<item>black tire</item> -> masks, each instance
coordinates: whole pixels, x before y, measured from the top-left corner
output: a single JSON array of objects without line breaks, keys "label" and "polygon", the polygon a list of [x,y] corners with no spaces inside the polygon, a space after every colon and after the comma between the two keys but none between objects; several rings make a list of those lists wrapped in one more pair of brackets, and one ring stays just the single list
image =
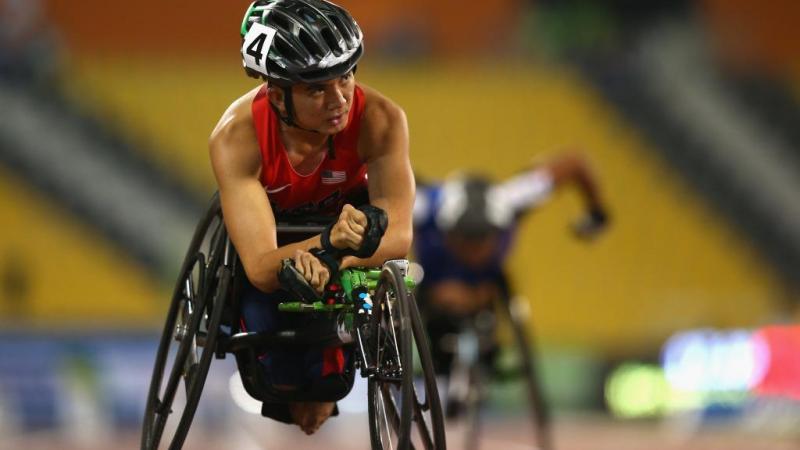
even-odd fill
[{"label": "black tire", "polygon": [[542,450],[553,450],[550,415],[550,411],[544,396],[543,391],[536,367],[538,353],[535,352],[535,344],[532,337],[533,333],[526,332],[526,326],[519,314],[515,312],[514,299],[506,299],[502,304],[501,308],[509,323],[515,348],[518,354],[518,359],[520,366],[517,371],[522,378],[526,386],[531,417],[538,448]]},{"label": "black tire", "polygon": [[[142,450],[154,450],[160,448],[166,430],[169,437],[164,441],[169,449],[180,449],[188,433],[196,410],[214,353],[225,301],[231,289],[232,265],[224,265],[226,250],[229,245],[223,222],[218,198],[215,196],[206,215],[197,227],[178,278],[159,345],[148,394],[143,423],[141,446]],[[186,393],[182,411],[173,411],[181,404],[174,401],[180,391]],[[177,424],[168,420],[171,416],[179,419]],[[165,370],[170,362],[170,370]]]},{"label": "black tire", "polygon": [[[377,370],[368,380],[368,404],[370,437],[373,450],[393,449],[402,450],[414,449],[442,450],[446,448],[443,416],[428,341],[413,296],[407,290],[401,270],[395,263],[389,262],[384,267],[373,300],[373,327],[368,345],[374,347],[368,350],[375,358]],[[421,377],[417,377],[414,370],[414,360],[419,359]]]},{"label": "black tire", "polygon": [[470,368],[470,392],[466,401],[464,416],[467,425],[465,443],[465,450],[478,450],[480,447],[480,438],[483,425],[482,414],[486,398],[485,387],[489,378],[486,373],[486,370],[480,365],[476,365]]},{"label": "black tire", "polygon": [[[472,317],[464,321],[458,335],[451,334],[451,341],[448,350],[453,352],[448,373],[446,401],[446,409],[451,428],[459,435],[460,448],[466,450],[476,450],[480,448],[481,434],[483,427],[483,413],[487,398],[487,386],[491,378],[491,359],[488,355],[494,353],[496,324],[494,314],[485,313],[482,319]],[[442,345],[441,338],[438,345]]]}]

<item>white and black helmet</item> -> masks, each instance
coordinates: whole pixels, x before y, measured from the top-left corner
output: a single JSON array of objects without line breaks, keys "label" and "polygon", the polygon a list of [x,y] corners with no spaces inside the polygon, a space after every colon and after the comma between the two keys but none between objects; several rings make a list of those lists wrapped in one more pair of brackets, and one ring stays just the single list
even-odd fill
[{"label": "white and black helmet", "polygon": [[354,69],[363,53],[363,35],[359,26],[346,10],[332,3],[322,0],[259,0],[252,3],[245,14],[241,27],[243,42],[241,50],[245,71],[251,76],[265,79],[277,85],[286,86],[299,82],[314,83],[343,76]]},{"label": "white and black helmet", "polygon": [[435,219],[438,228],[443,231],[460,235],[469,238],[480,238],[496,232],[501,232],[512,227],[515,214],[514,210],[501,193],[487,178],[477,174],[461,174],[451,178],[443,184],[439,199],[439,206]]}]

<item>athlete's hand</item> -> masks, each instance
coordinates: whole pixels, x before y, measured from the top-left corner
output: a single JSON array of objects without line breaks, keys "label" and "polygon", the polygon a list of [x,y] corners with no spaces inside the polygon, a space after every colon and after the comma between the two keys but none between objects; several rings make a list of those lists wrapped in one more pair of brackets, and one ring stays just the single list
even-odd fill
[{"label": "athlete's hand", "polygon": [[590,208],[583,218],[573,225],[573,233],[580,239],[588,241],[593,239],[603,232],[607,228],[609,221],[608,213],[602,208]]},{"label": "athlete's hand", "polygon": [[330,279],[330,270],[320,260],[310,253],[302,250],[297,250],[294,259],[294,266],[301,274],[305,279],[318,293],[322,293],[326,285]]},{"label": "athlete's hand", "polygon": [[330,242],[335,248],[342,249],[348,248],[357,251],[361,246],[368,222],[366,215],[361,211],[346,203],[343,208],[336,223],[332,227],[330,233]]}]

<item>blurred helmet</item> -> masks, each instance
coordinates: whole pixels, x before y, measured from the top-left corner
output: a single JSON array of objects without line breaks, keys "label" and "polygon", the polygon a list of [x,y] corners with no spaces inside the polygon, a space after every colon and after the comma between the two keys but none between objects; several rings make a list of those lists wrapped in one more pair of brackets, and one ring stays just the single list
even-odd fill
[{"label": "blurred helmet", "polygon": [[445,182],[442,187],[439,207],[435,218],[438,228],[443,231],[471,239],[478,239],[510,228],[514,219],[514,211],[488,179],[476,174],[468,174],[454,177]]},{"label": "blurred helmet", "polygon": [[324,0],[259,0],[252,3],[244,16],[241,27],[243,42],[241,50],[244,68],[249,76],[266,79],[275,84],[285,86],[299,82],[310,83],[324,81],[342,76],[354,69],[363,52],[363,35],[357,23],[345,9]]}]

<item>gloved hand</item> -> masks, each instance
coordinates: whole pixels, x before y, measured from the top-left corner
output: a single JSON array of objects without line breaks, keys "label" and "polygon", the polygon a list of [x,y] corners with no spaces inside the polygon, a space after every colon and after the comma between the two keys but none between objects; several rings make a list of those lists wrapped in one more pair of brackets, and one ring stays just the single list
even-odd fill
[{"label": "gloved hand", "polygon": [[278,273],[278,278],[282,289],[286,290],[296,297],[301,301],[305,303],[312,303],[318,299],[318,296],[311,285],[306,281],[304,277],[294,266],[294,261],[289,258],[282,260],[281,268]]},{"label": "gloved hand", "polygon": [[345,204],[337,222],[326,227],[321,236],[322,249],[337,259],[342,257],[351,255],[361,258],[371,257],[377,249],[388,225],[388,217],[383,209],[370,205],[363,205],[357,209]]},{"label": "gloved hand", "polygon": [[574,234],[579,238],[585,240],[589,240],[593,239],[607,228],[609,221],[608,213],[603,208],[595,207],[589,210],[582,219],[575,223],[572,227]]}]

